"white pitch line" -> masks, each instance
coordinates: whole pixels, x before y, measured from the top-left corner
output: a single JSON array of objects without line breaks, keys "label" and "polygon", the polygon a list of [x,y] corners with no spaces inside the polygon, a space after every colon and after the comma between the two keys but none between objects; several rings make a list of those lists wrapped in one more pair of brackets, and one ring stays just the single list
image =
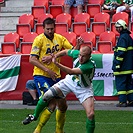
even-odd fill
[{"label": "white pitch line", "polygon": [[[107,123],[103,122],[96,122],[96,124],[101,125],[133,125],[133,123],[118,123],[120,122],[114,123],[109,123],[105,122]],[[10,122],[10,123],[14,122],[19,123],[20,122],[21,124],[21,121],[12,121],[14,120],[10,121],[2,120],[2,122]],[[86,123],[84,122],[67,122],[65,123],[75,124]],[[54,122],[48,122],[51,123],[56,123]],[[35,120],[34,122],[36,122]]]}]

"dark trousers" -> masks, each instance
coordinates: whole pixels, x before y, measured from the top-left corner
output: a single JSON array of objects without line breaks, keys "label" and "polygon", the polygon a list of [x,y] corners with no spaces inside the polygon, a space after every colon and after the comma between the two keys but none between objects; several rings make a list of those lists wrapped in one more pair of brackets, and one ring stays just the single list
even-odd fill
[{"label": "dark trousers", "polygon": [[133,101],[133,87],[131,74],[127,74],[129,75],[116,75],[115,78],[116,87],[118,94],[119,102],[125,102],[130,101],[128,102]]}]

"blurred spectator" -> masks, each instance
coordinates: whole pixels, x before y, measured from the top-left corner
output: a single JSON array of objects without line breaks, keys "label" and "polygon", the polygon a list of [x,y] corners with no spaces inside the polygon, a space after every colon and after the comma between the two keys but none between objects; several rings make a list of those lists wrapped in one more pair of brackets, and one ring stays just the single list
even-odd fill
[{"label": "blurred spectator", "polygon": [[65,0],[64,3],[64,12],[66,13],[70,13],[70,10],[71,6],[77,7],[78,13],[79,14],[83,12],[83,10],[84,0]]},{"label": "blurred spectator", "polygon": [[132,22],[133,10],[133,0],[123,0],[123,5],[118,7],[116,10],[116,13],[121,12],[126,10],[130,10],[131,12],[131,20]]},{"label": "blurred spectator", "polygon": [[103,5],[102,9],[109,10],[114,10],[119,6],[122,4],[121,0],[105,0],[104,4]]},{"label": "blurred spectator", "polygon": [[26,88],[29,92],[31,95],[33,99],[34,100],[30,103],[27,104],[30,105],[37,105],[38,99],[37,95],[37,91],[34,80],[28,80],[26,83]]}]

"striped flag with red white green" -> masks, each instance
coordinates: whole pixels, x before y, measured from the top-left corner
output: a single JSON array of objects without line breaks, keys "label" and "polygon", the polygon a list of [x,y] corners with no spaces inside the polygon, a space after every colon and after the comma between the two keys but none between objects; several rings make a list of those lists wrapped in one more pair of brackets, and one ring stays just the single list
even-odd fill
[{"label": "striped flag with red white green", "polygon": [[0,92],[10,91],[15,90],[17,83],[19,74],[20,68],[21,55],[11,55],[13,56],[4,57],[0,58]]}]

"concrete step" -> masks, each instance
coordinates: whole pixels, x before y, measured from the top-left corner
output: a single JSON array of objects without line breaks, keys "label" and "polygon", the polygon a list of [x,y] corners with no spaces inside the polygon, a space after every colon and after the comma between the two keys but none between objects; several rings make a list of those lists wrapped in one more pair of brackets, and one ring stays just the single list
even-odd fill
[{"label": "concrete step", "polygon": [[5,6],[8,7],[29,7],[33,6],[34,0],[9,0],[5,2]]},{"label": "concrete step", "polygon": [[[24,12],[20,12],[18,13],[1,13],[0,15],[1,19],[5,17],[19,17],[24,14],[26,14]],[[30,14],[30,13],[29,12],[29,14]]]},{"label": "concrete step", "polygon": [[3,31],[1,30],[6,31],[9,30],[7,31],[12,30],[10,31],[15,30],[16,30],[16,25],[18,22],[18,18],[20,17],[13,17],[7,16],[9,17],[1,17],[0,22],[1,27],[0,25],[0,31]]},{"label": "concrete step", "polygon": [[1,7],[1,13],[31,13],[31,6],[27,7]]}]

